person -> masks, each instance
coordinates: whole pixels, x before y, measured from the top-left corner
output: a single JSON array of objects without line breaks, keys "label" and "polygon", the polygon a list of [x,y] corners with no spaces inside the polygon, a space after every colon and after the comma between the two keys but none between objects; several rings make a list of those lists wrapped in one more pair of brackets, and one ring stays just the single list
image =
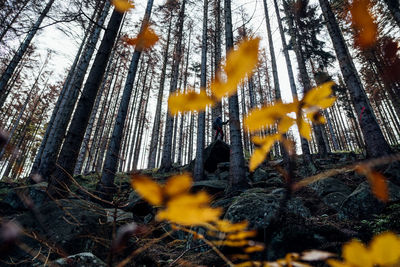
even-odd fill
[{"label": "person", "polygon": [[217,116],[213,123],[213,129],[216,130],[215,139],[216,140],[218,139],[219,135],[221,136],[221,140],[223,140],[224,136],[224,132],[223,131],[222,126],[227,124],[230,121],[223,122],[221,116]]}]

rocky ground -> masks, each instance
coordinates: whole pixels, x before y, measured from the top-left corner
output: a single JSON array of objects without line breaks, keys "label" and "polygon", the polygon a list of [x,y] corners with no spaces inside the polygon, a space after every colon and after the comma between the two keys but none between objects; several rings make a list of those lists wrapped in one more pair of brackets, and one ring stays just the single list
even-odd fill
[{"label": "rocky ground", "polygon": [[[42,182],[34,185],[21,182],[0,182],[0,215],[2,225],[0,229],[0,266],[14,265],[23,266],[42,266],[47,263],[56,266],[115,266],[126,258],[129,266],[225,266],[224,262],[204,243],[183,232],[179,231],[160,240],[171,229],[168,224],[155,221],[156,210],[140,198],[130,187],[130,175],[124,174],[118,175],[116,183],[119,189],[113,205],[107,204],[96,199],[93,194],[99,175],[94,173],[89,175],[74,177],[81,186],[73,186],[70,198],[55,201],[49,200],[45,190],[48,183]],[[246,177],[249,187],[239,192],[226,194],[229,165],[225,158],[230,148],[219,142],[206,150],[207,179],[194,184],[192,191],[205,190],[214,197],[212,205],[224,208],[223,217],[234,222],[247,220],[251,228],[259,230],[255,240],[262,242],[269,239],[267,253],[257,254],[253,258],[273,260],[282,257],[289,252],[299,252],[309,249],[317,249],[339,253],[343,243],[355,237],[368,242],[373,235],[388,230],[400,233],[400,172],[390,165],[379,169],[389,180],[390,201],[385,204],[378,201],[371,193],[370,187],[364,176],[351,172],[341,174],[318,181],[292,194],[283,213],[278,212],[280,200],[285,194],[285,185],[277,168],[279,161],[268,162]],[[326,159],[316,158],[315,161],[320,171],[343,167],[360,160],[361,156],[351,153],[330,154]],[[154,170],[141,171],[161,183],[173,173],[190,170],[190,166],[177,167],[170,173],[158,173]],[[304,176],[306,164],[298,159],[296,171],[298,181]],[[271,222],[275,220],[278,213],[282,216],[279,220],[279,227],[270,228]],[[220,248],[225,255],[236,253],[230,249]],[[194,228],[196,232],[205,233],[204,229]],[[131,235],[130,228],[135,234]],[[134,231],[130,227],[136,227]]]}]

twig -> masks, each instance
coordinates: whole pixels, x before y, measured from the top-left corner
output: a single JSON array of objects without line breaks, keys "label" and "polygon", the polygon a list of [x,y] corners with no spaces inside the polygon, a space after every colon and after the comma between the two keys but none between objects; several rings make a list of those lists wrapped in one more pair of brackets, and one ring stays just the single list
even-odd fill
[{"label": "twig", "polygon": [[354,171],[358,165],[363,165],[369,167],[374,167],[398,161],[400,161],[400,153],[391,155],[378,158],[364,161],[346,166],[338,169],[333,169],[322,172],[316,175],[310,176],[296,183],[292,187],[292,191],[296,191],[303,187],[320,180],[339,174]]},{"label": "twig", "polygon": [[215,251],[218,255],[220,257],[230,266],[233,267],[235,266],[218,248],[210,241],[206,239],[203,235],[201,235],[194,231],[183,227],[177,226],[175,226],[177,230],[178,229],[184,231],[191,234],[199,239],[203,241]]},{"label": "twig", "polygon": [[126,258],[117,265],[117,267],[123,267],[127,264],[137,255],[141,253],[147,249],[152,245],[158,242],[171,234],[173,232],[167,232],[160,237],[149,242],[144,246],[135,250]]}]

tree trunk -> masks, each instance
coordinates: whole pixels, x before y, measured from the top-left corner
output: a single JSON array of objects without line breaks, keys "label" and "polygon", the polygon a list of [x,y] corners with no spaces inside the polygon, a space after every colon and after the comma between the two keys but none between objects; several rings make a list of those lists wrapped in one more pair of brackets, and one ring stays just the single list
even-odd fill
[{"label": "tree trunk", "polygon": [[[239,105],[238,100],[238,95],[236,94],[229,97],[229,115],[230,137],[231,142],[230,157],[230,169],[229,190],[233,191],[243,187],[247,186],[245,175],[245,163],[243,151],[242,139],[240,125]],[[225,14],[225,28],[226,48],[226,52],[229,53],[234,47],[233,38],[232,23],[231,4],[231,0],[224,0]]]},{"label": "tree trunk", "polygon": [[98,111],[105,87],[106,87],[107,81],[111,71],[111,67],[113,66],[113,61],[115,54],[115,50],[113,50],[112,54],[109,61],[108,66],[101,85],[98,95],[96,96],[96,100],[93,109],[91,113],[82,144],[79,154],[76,166],[75,165],[74,175],[80,174],[82,170],[84,160],[87,153],[91,135]]},{"label": "tree trunk", "polygon": [[394,19],[399,27],[400,27],[400,5],[398,0],[384,0],[384,1],[386,4]]},{"label": "tree trunk", "polygon": [[[132,89],[133,85],[136,75],[138,63],[142,52],[135,47],[135,51],[132,57],[128,75],[123,92],[122,98],[117,115],[117,118],[114,127],[112,136],[109,145],[107,152],[101,180],[99,185],[104,193],[108,193],[108,188],[110,188],[112,192],[114,186],[114,179],[115,175],[118,165],[118,158],[121,146],[122,136],[129,104],[131,97]],[[146,9],[144,17],[142,23],[140,31],[141,33],[145,28],[145,27],[149,22],[153,5],[153,0],[148,0]]]},{"label": "tree trunk", "polygon": [[[204,157],[205,135],[205,111],[201,111],[203,112],[199,112],[198,118],[197,139],[196,157],[194,169],[194,180],[197,181],[203,180],[204,176],[204,160],[203,155]],[[204,0],[203,15],[203,24],[202,41],[201,64],[201,73],[200,90],[206,90],[207,82],[207,31],[208,9],[208,0]]]},{"label": "tree trunk", "polygon": [[[48,190],[49,194],[53,196],[64,196],[68,194],[68,190],[65,191],[65,186],[68,186],[71,182],[69,175],[73,172],[79,151],[86,128],[101,82],[103,76],[122,21],[123,14],[115,10],[114,10],[109,22],[107,29],[99,48],[92,67],[83,90],[76,109],[58,159],[59,166],[58,167],[51,177]],[[52,165],[52,169],[56,168]]]},{"label": "tree trunk", "polygon": [[[287,69],[292,95],[292,97],[298,99],[298,95],[295,82],[293,73],[293,69],[287,46],[285,35],[282,24],[282,22],[278,5],[277,0],[274,0],[274,2],[275,12],[277,17],[279,29],[283,50],[284,55],[287,67]],[[301,140],[301,146],[305,161],[311,162],[312,158],[311,157],[309,145],[307,140],[304,138],[300,136]]]},{"label": "tree trunk", "polygon": [[[174,56],[174,61],[172,67],[172,72],[170,86],[170,94],[176,91],[178,82],[179,70],[179,66],[181,61],[182,55],[182,39],[184,23],[184,19],[186,0],[182,0],[181,8],[179,13],[178,22],[177,28],[178,28],[177,38],[177,42],[175,47]],[[164,139],[163,150],[160,169],[165,171],[169,171],[171,169],[172,165],[171,157],[173,132],[174,117],[167,112],[166,122],[164,134]]]},{"label": "tree trunk", "polygon": [[12,76],[18,64],[27,50],[32,40],[36,34],[42,22],[48,13],[55,0],[49,0],[49,1],[32,28],[29,31],[27,35],[3,73],[0,79],[0,96],[5,93],[8,82]]},{"label": "tree trunk", "polygon": [[169,56],[169,50],[172,25],[172,14],[170,14],[168,31],[163,58],[163,63],[161,71],[160,80],[160,85],[157,99],[157,103],[154,121],[150,145],[148,164],[148,168],[151,169],[155,168],[156,164],[157,146],[159,142],[160,136],[160,126],[161,116],[162,102],[165,83],[165,79],[168,62]]},{"label": "tree trunk", "polygon": [[361,118],[360,123],[361,129],[365,140],[367,153],[369,157],[378,157],[387,155],[392,152],[390,147],[386,141],[373,113],[373,111],[360,80],[356,69],[350,55],[344,39],[328,0],[319,0],[327,25],[330,36],[332,40],[333,44],[345,82],[349,90],[354,102],[354,106],[359,117]]},{"label": "tree trunk", "polygon": [[[214,54],[215,59],[214,62],[214,69],[215,75],[217,74],[220,69],[221,55],[221,4],[221,0],[214,0],[215,2],[215,23],[216,21],[215,28],[215,34],[214,47],[215,45]],[[219,102],[212,107],[212,122],[220,115],[222,118],[222,104],[223,103]]]},{"label": "tree trunk", "polygon": [[44,135],[38,151],[36,154],[33,165],[31,170],[30,175],[36,174],[40,165],[42,155],[51,131],[57,114],[64,97],[67,89],[70,85],[71,80],[73,75],[76,70],[77,65],[85,43],[86,43],[87,33],[84,37],[76,55],[73,63],[68,74],[61,91],[54,108],[50,119],[47,125],[46,131]]},{"label": "tree trunk", "polygon": [[73,76],[71,82],[67,87],[65,94],[61,101],[59,109],[57,113],[44,149],[41,157],[41,161],[38,169],[38,173],[47,179],[54,169],[50,166],[54,166],[64,138],[67,128],[72,116],[76,102],[92,57],[95,51],[96,45],[98,41],[102,27],[107,16],[110,5],[108,2],[98,21],[98,25],[93,25],[94,28],[89,38],[83,53],[79,61],[77,69]]}]

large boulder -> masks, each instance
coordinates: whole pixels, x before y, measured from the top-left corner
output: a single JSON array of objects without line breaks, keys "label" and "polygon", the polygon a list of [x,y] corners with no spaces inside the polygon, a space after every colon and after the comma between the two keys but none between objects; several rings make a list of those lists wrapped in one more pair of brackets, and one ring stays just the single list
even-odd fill
[{"label": "large boulder", "polygon": [[[279,189],[275,190],[270,193],[265,193],[259,190],[258,191],[251,189],[244,192],[236,198],[226,211],[225,218],[233,222],[239,222],[245,220],[249,221],[250,228],[255,229],[262,229],[268,227],[272,219],[276,216],[279,209],[280,201],[284,194],[284,189]],[[310,212],[303,204],[301,198],[293,198],[287,202],[287,212],[303,218],[307,218],[311,216]]]},{"label": "large boulder", "polygon": [[347,196],[351,194],[351,189],[344,183],[341,180],[330,177],[314,182],[308,186],[313,189],[320,197],[323,197],[331,193],[338,192],[343,194]]},{"label": "large boulder", "polygon": [[207,147],[204,152],[204,168],[207,172],[212,173],[216,171],[219,163],[225,162],[229,162],[230,158],[230,146],[224,142],[220,140],[216,140]]},{"label": "large boulder", "polygon": [[[382,212],[385,206],[385,203],[381,202],[372,194],[369,183],[366,181],[364,181],[346,198],[340,208],[339,216],[342,218],[354,218],[358,219],[371,218],[375,214]],[[400,201],[400,187],[388,181],[389,195],[389,202]]]},{"label": "large boulder", "polygon": [[193,187],[192,185],[192,190],[196,192],[202,190],[206,191],[210,194],[214,194],[219,192],[223,192],[228,186],[228,182],[225,180],[206,180],[202,181],[198,181],[194,182]]},{"label": "large boulder", "polygon": [[[14,218],[27,232],[33,231],[63,249],[67,254],[75,254],[84,251],[92,251],[94,254],[96,250],[102,250],[105,248],[90,238],[82,238],[85,236],[109,236],[110,233],[105,229],[107,220],[106,213],[102,207],[96,204],[82,200],[76,199],[61,199],[63,200],[51,201],[45,203],[37,209],[34,217],[30,211],[28,211]],[[32,247],[40,247],[37,241],[26,236],[22,241]],[[21,258],[21,254],[16,256]]]},{"label": "large boulder", "polygon": [[9,205],[16,210],[24,210],[29,208],[26,205],[21,199],[28,201],[37,207],[41,206],[48,198],[46,191],[48,184],[45,182],[34,184],[35,185],[22,186],[11,189],[5,197],[3,201]]}]

